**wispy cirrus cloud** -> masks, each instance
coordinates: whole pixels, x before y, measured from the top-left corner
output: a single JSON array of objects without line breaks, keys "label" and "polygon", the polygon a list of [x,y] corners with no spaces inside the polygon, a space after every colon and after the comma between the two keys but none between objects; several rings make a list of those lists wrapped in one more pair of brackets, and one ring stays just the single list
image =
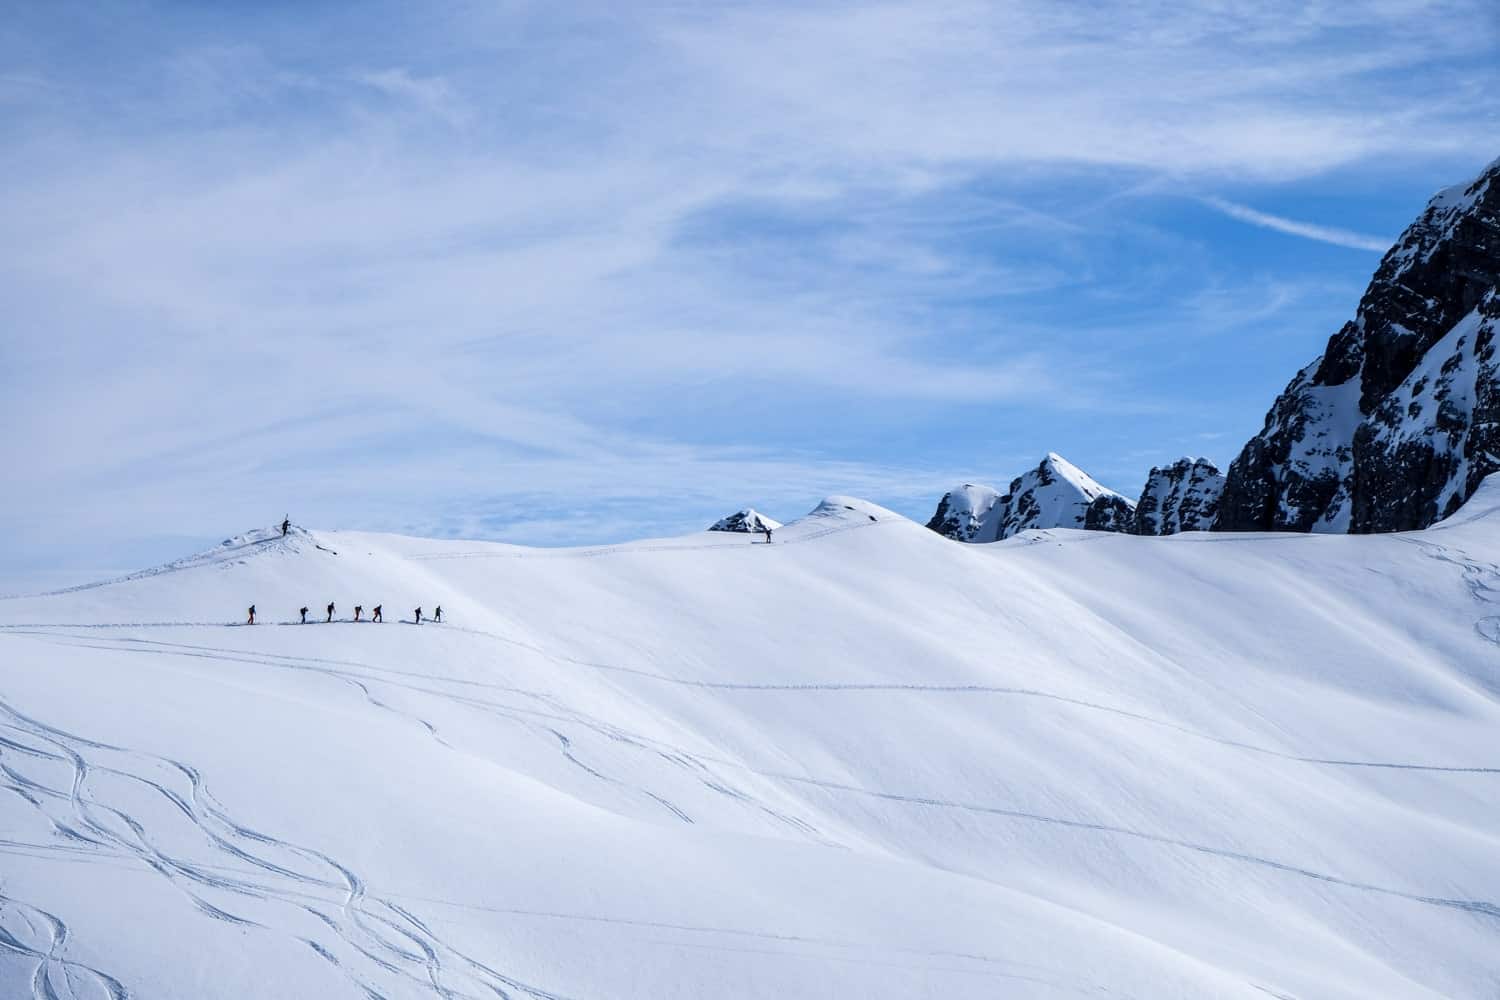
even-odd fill
[{"label": "wispy cirrus cloud", "polygon": [[1260,211],[1241,204],[1217,197],[1208,196],[1200,199],[1202,203],[1232,218],[1252,225],[1282,233],[1346,248],[1379,253],[1383,253],[1392,246],[1393,238],[1363,234],[1339,228],[1296,220]]},{"label": "wispy cirrus cloud", "polygon": [[[537,497],[608,497],[610,526],[694,524],[725,506],[842,488],[893,502],[1052,448],[1084,464],[1118,450],[1111,433],[1151,439],[1168,413],[1211,412],[1215,427],[1258,421],[1260,413],[1220,413],[1203,332],[1279,323],[1311,297],[1261,294],[1288,285],[1277,261],[1228,262],[1216,247],[1141,219],[1142,196],[1232,183],[1249,198],[1338,172],[1432,175],[1433,188],[1495,155],[1476,123],[1491,114],[1495,9],[1481,0],[1392,0],[1361,10],[1287,2],[1228,9],[1216,1],[1083,7],[1036,2],[647,6],[575,4],[564,17],[533,3],[421,9],[404,4],[204,13],[148,2],[18,10],[0,26],[0,215],[8,224],[0,255],[0,419],[21,432],[0,437],[0,465],[23,472],[0,498],[0,518],[43,523],[37,545],[96,544],[139,535],[138,508],[170,509],[174,532],[208,535],[298,502],[330,523],[445,531],[472,508],[504,512],[551,542],[585,534]],[[1350,246],[1371,239],[1226,203],[1245,221]],[[1305,358],[1268,358],[1267,387]]]}]

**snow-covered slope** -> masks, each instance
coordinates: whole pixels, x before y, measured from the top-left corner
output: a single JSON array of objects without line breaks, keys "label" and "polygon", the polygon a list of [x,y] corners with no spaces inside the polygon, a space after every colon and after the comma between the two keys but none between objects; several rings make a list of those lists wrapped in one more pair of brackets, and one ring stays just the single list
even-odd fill
[{"label": "snow-covered slope", "polygon": [[768,517],[752,508],[745,508],[721,519],[706,530],[713,531],[748,533],[758,533],[769,529],[773,530],[782,527],[782,523]]},{"label": "snow-covered slope", "polygon": [[[1329,340],[1324,354],[1298,373],[1272,406],[1261,432],[1249,441],[1228,470],[1217,526],[1222,529],[1381,532],[1425,527],[1455,511],[1485,476],[1500,469],[1500,394],[1493,343],[1500,316],[1500,162],[1496,161],[1471,182],[1439,192],[1383,259],[1351,320]],[[1416,399],[1429,386],[1449,389],[1445,398]]]},{"label": "snow-covered slope", "polygon": [[[0,997],[279,998],[1121,997],[1490,998],[1500,977],[1500,487],[1488,483],[1457,517],[1424,533],[1378,536],[1181,534],[1164,539],[1062,530],[1029,531],[996,546],[958,546],[877,506],[835,497],[761,547],[722,533],[565,551],[341,532],[250,535],[206,556],[115,583],[0,605]],[[297,607],[339,605],[335,624],[294,625]],[[444,624],[403,624],[417,605],[444,607]],[[351,623],[347,609],[380,603],[388,623]],[[264,624],[239,625],[253,601]]]},{"label": "snow-covered slope", "polygon": [[1223,475],[1213,463],[1203,458],[1184,457],[1169,466],[1152,467],[1140,498],[1135,505],[1133,532],[1142,535],[1167,535],[1185,531],[1200,531],[1211,530],[1217,518],[1218,506],[1225,480]]},{"label": "snow-covered slope", "polygon": [[1134,503],[1102,485],[1055,453],[1049,453],[1035,468],[1014,479],[1005,495],[990,487],[967,484],[949,491],[941,499],[927,527],[946,537],[965,542],[990,542],[1005,539],[1027,529],[1060,527],[1110,531],[1131,531],[1134,520]]}]

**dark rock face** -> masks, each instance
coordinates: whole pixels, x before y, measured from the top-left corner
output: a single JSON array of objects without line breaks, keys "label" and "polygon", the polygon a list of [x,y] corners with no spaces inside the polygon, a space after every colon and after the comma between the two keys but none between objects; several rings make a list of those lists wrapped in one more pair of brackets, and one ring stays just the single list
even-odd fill
[{"label": "dark rock face", "polygon": [[1132,533],[1144,535],[1167,535],[1185,531],[1209,531],[1216,521],[1225,478],[1214,464],[1205,459],[1184,457],[1170,466],[1152,468],[1135,510]]},{"label": "dark rock face", "polygon": [[1500,160],[1474,181],[1439,193],[1383,259],[1359,305],[1356,316],[1331,338],[1323,355],[1298,373],[1272,406],[1262,431],[1245,446],[1228,470],[1215,527],[1220,530],[1389,531],[1424,527],[1460,506],[1485,475],[1500,469],[1495,443],[1497,408],[1494,359],[1495,289],[1500,282]]},{"label": "dark rock face", "polygon": [[1087,530],[1130,533],[1133,529],[1136,513],[1129,500],[1117,494],[1104,494],[1095,498],[1088,506],[1083,526]]},{"label": "dark rock face", "polygon": [[706,530],[713,531],[751,533],[760,533],[769,528],[773,529],[781,527],[781,523],[771,519],[751,508],[747,508],[723,518]]},{"label": "dark rock face", "polygon": [[1352,495],[1352,530],[1364,532],[1398,531],[1424,527],[1455,512],[1476,488],[1484,476],[1500,468],[1500,364],[1496,350],[1496,334],[1500,327],[1500,292],[1493,292],[1430,351],[1405,380],[1379,403],[1354,435],[1355,477]]},{"label": "dark rock face", "polygon": [[999,499],[1001,495],[992,488],[970,484],[966,484],[946,493],[940,501],[934,514],[926,526],[930,529],[951,539],[966,542],[980,541],[979,535],[984,526],[986,517]]}]

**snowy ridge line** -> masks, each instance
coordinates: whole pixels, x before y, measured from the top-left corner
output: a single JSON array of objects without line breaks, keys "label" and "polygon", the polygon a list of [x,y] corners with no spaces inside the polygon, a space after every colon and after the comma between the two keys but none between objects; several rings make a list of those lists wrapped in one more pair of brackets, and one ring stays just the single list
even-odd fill
[{"label": "snowy ridge line", "polygon": [[[1132,838],[1268,868],[1339,886],[1500,919],[1500,905],[1486,900],[1457,898],[1410,892],[1334,875],[1298,865],[1244,852],[1124,827],[994,806],[872,789],[811,777],[757,769],[739,762],[703,757],[723,766],[728,766],[765,778],[833,791],[929,807],[951,809]],[[397,684],[409,689],[508,712],[516,709],[475,699]],[[702,760],[677,748],[674,753],[693,759],[702,767]],[[1105,709],[1149,721],[1158,721],[1119,710]],[[641,739],[630,741],[660,754],[645,742]],[[585,725],[583,716],[574,713],[570,720]],[[1,701],[0,712],[14,712]],[[624,730],[609,725],[610,735]],[[436,731],[427,723],[430,734],[436,737]]]},{"label": "snowy ridge line", "polygon": [[[291,536],[283,537],[278,534],[260,538],[251,538],[231,546],[221,546],[157,566],[111,578],[44,592],[0,595],[0,601],[7,600],[59,596],[223,563],[232,559],[259,555],[270,551],[288,549]],[[311,539],[311,534],[303,529],[293,529],[294,533],[300,533]],[[315,547],[329,551],[314,541]]]},{"label": "snowy ridge line", "polygon": [[[239,824],[210,793],[197,770],[182,762],[73,735],[29,717],[0,700],[0,749],[7,751],[0,785],[22,797],[47,819],[66,846],[144,865],[169,881],[205,915],[246,928],[278,933],[264,918],[276,909],[290,907],[313,919],[299,921],[311,937],[283,929],[328,962],[368,997],[386,999],[389,987],[419,988],[445,1000],[474,1000],[520,992],[539,1000],[568,999],[509,977],[459,951],[436,936],[419,918],[386,899],[369,896],[362,878],[321,851],[277,839]],[[103,787],[143,786],[167,807],[159,814],[131,813],[104,800]],[[252,875],[239,866],[207,865],[162,842],[174,833],[185,834],[201,848],[251,867]],[[33,994],[40,1000],[58,1000],[73,993],[56,993],[40,969]],[[67,765],[70,775],[57,783],[57,764]],[[115,1000],[125,1000],[129,992],[116,982]],[[56,934],[46,962],[61,945]],[[171,821],[186,828],[172,831]]]},{"label": "snowy ridge line", "polygon": [[[1500,766],[1424,764],[1360,760],[1303,755],[1219,736],[1139,712],[1038,689],[998,685],[834,682],[760,683],[709,681],[679,677],[634,667],[587,660],[553,652],[515,638],[470,627],[436,622],[433,627],[475,635],[533,652],[552,661],[602,671],[623,673],[678,686],[702,689],[757,693],[849,693],[984,694],[1042,699],[1138,721],[1223,746],[1293,762],[1329,766],[1463,774],[1500,774]],[[348,667],[376,674],[415,678],[431,683],[461,685],[548,699],[544,692],[460,678],[447,678],[344,660],[333,660],[175,643],[133,637],[100,641],[155,648],[145,652],[301,670],[316,670],[349,679],[354,676],[330,667]],[[88,637],[34,629],[64,629],[76,626],[60,625],[5,625],[0,627],[17,635],[85,640],[79,646],[114,651],[135,651],[124,645],[100,645]],[[380,676],[362,676],[358,679],[392,683],[411,691],[448,697],[447,693],[396,682]],[[706,758],[730,766],[743,766],[728,760]]]},{"label": "snowy ridge line", "polygon": [[[714,550],[741,551],[749,545],[766,544],[752,540],[747,542],[732,540],[702,544],[673,544],[604,546],[582,549],[530,550],[523,552],[491,552],[483,550],[405,556],[410,561],[438,561],[462,559],[551,559],[586,558],[643,552],[704,551]],[[799,544],[854,530],[889,524],[910,523],[903,520],[871,520],[839,525],[776,541],[770,544],[778,546]]]},{"label": "snowy ridge line", "polygon": [[787,774],[756,772],[778,779],[836,791],[887,800],[1036,822],[1068,828],[1113,834],[1185,849],[1211,856],[1253,864],[1340,886],[1473,913],[1500,920],[1500,904],[1489,901],[1444,897],[1414,893],[1341,877],[1256,855],[1109,824],[1063,818],[993,806],[866,789],[856,786]]}]

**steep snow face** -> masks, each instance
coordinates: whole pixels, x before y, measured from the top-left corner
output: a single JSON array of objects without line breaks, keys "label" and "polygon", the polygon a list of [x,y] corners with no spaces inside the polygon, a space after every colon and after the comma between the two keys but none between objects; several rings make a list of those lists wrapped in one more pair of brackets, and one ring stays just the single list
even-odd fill
[{"label": "steep snow face", "polygon": [[782,523],[770,518],[751,508],[745,508],[718,521],[706,530],[713,531],[748,533],[759,533],[769,529],[782,528]]},{"label": "steep snow face", "polygon": [[[1500,163],[1498,159],[1471,183],[1441,191],[1383,259],[1361,301],[1355,318],[1330,339],[1325,353],[1296,376],[1272,406],[1264,426],[1230,466],[1216,526],[1228,530],[1275,529],[1345,532],[1395,531],[1426,526],[1466,496],[1486,474],[1500,469],[1500,460],[1472,434],[1444,443],[1454,421],[1453,407],[1420,406],[1397,418],[1398,401],[1409,379],[1451,357],[1440,344],[1477,309],[1493,309],[1483,303],[1500,281]],[[1462,421],[1471,427],[1489,426],[1499,419],[1491,377],[1476,367],[1477,383]],[[1464,466],[1458,493],[1449,488],[1457,463]]]},{"label": "steep snow face", "polygon": [[[1,997],[313,997],[334,1000],[482,997],[1039,998],[1066,996],[1491,1000],[1499,974],[1500,684],[1500,480],[1442,526],[1405,536],[1134,536],[1046,528],[993,546],[959,546],[872,504],[834,496],[761,547],[726,532],[571,550],[336,532],[256,535],[146,575],[59,595],[0,600]],[[297,606],[341,608],[333,624],[297,625]],[[388,623],[351,622],[347,609],[380,603]],[[416,605],[444,607],[445,623],[409,623]],[[253,602],[264,625],[236,625]]]},{"label": "steep snow face", "polygon": [[1186,531],[1205,531],[1211,529],[1217,517],[1219,499],[1224,485],[1224,476],[1212,462],[1202,458],[1183,457],[1170,466],[1153,467],[1135,509],[1133,532],[1142,535],[1168,535]]},{"label": "steep snow face", "polygon": [[1005,495],[989,487],[967,484],[944,495],[927,527],[950,538],[967,542],[994,542],[1029,529],[1058,527],[1108,531],[1130,531],[1133,524],[1134,504],[1123,496],[1103,486],[1057,454],[1051,452],[1038,466],[1012,481]]}]

